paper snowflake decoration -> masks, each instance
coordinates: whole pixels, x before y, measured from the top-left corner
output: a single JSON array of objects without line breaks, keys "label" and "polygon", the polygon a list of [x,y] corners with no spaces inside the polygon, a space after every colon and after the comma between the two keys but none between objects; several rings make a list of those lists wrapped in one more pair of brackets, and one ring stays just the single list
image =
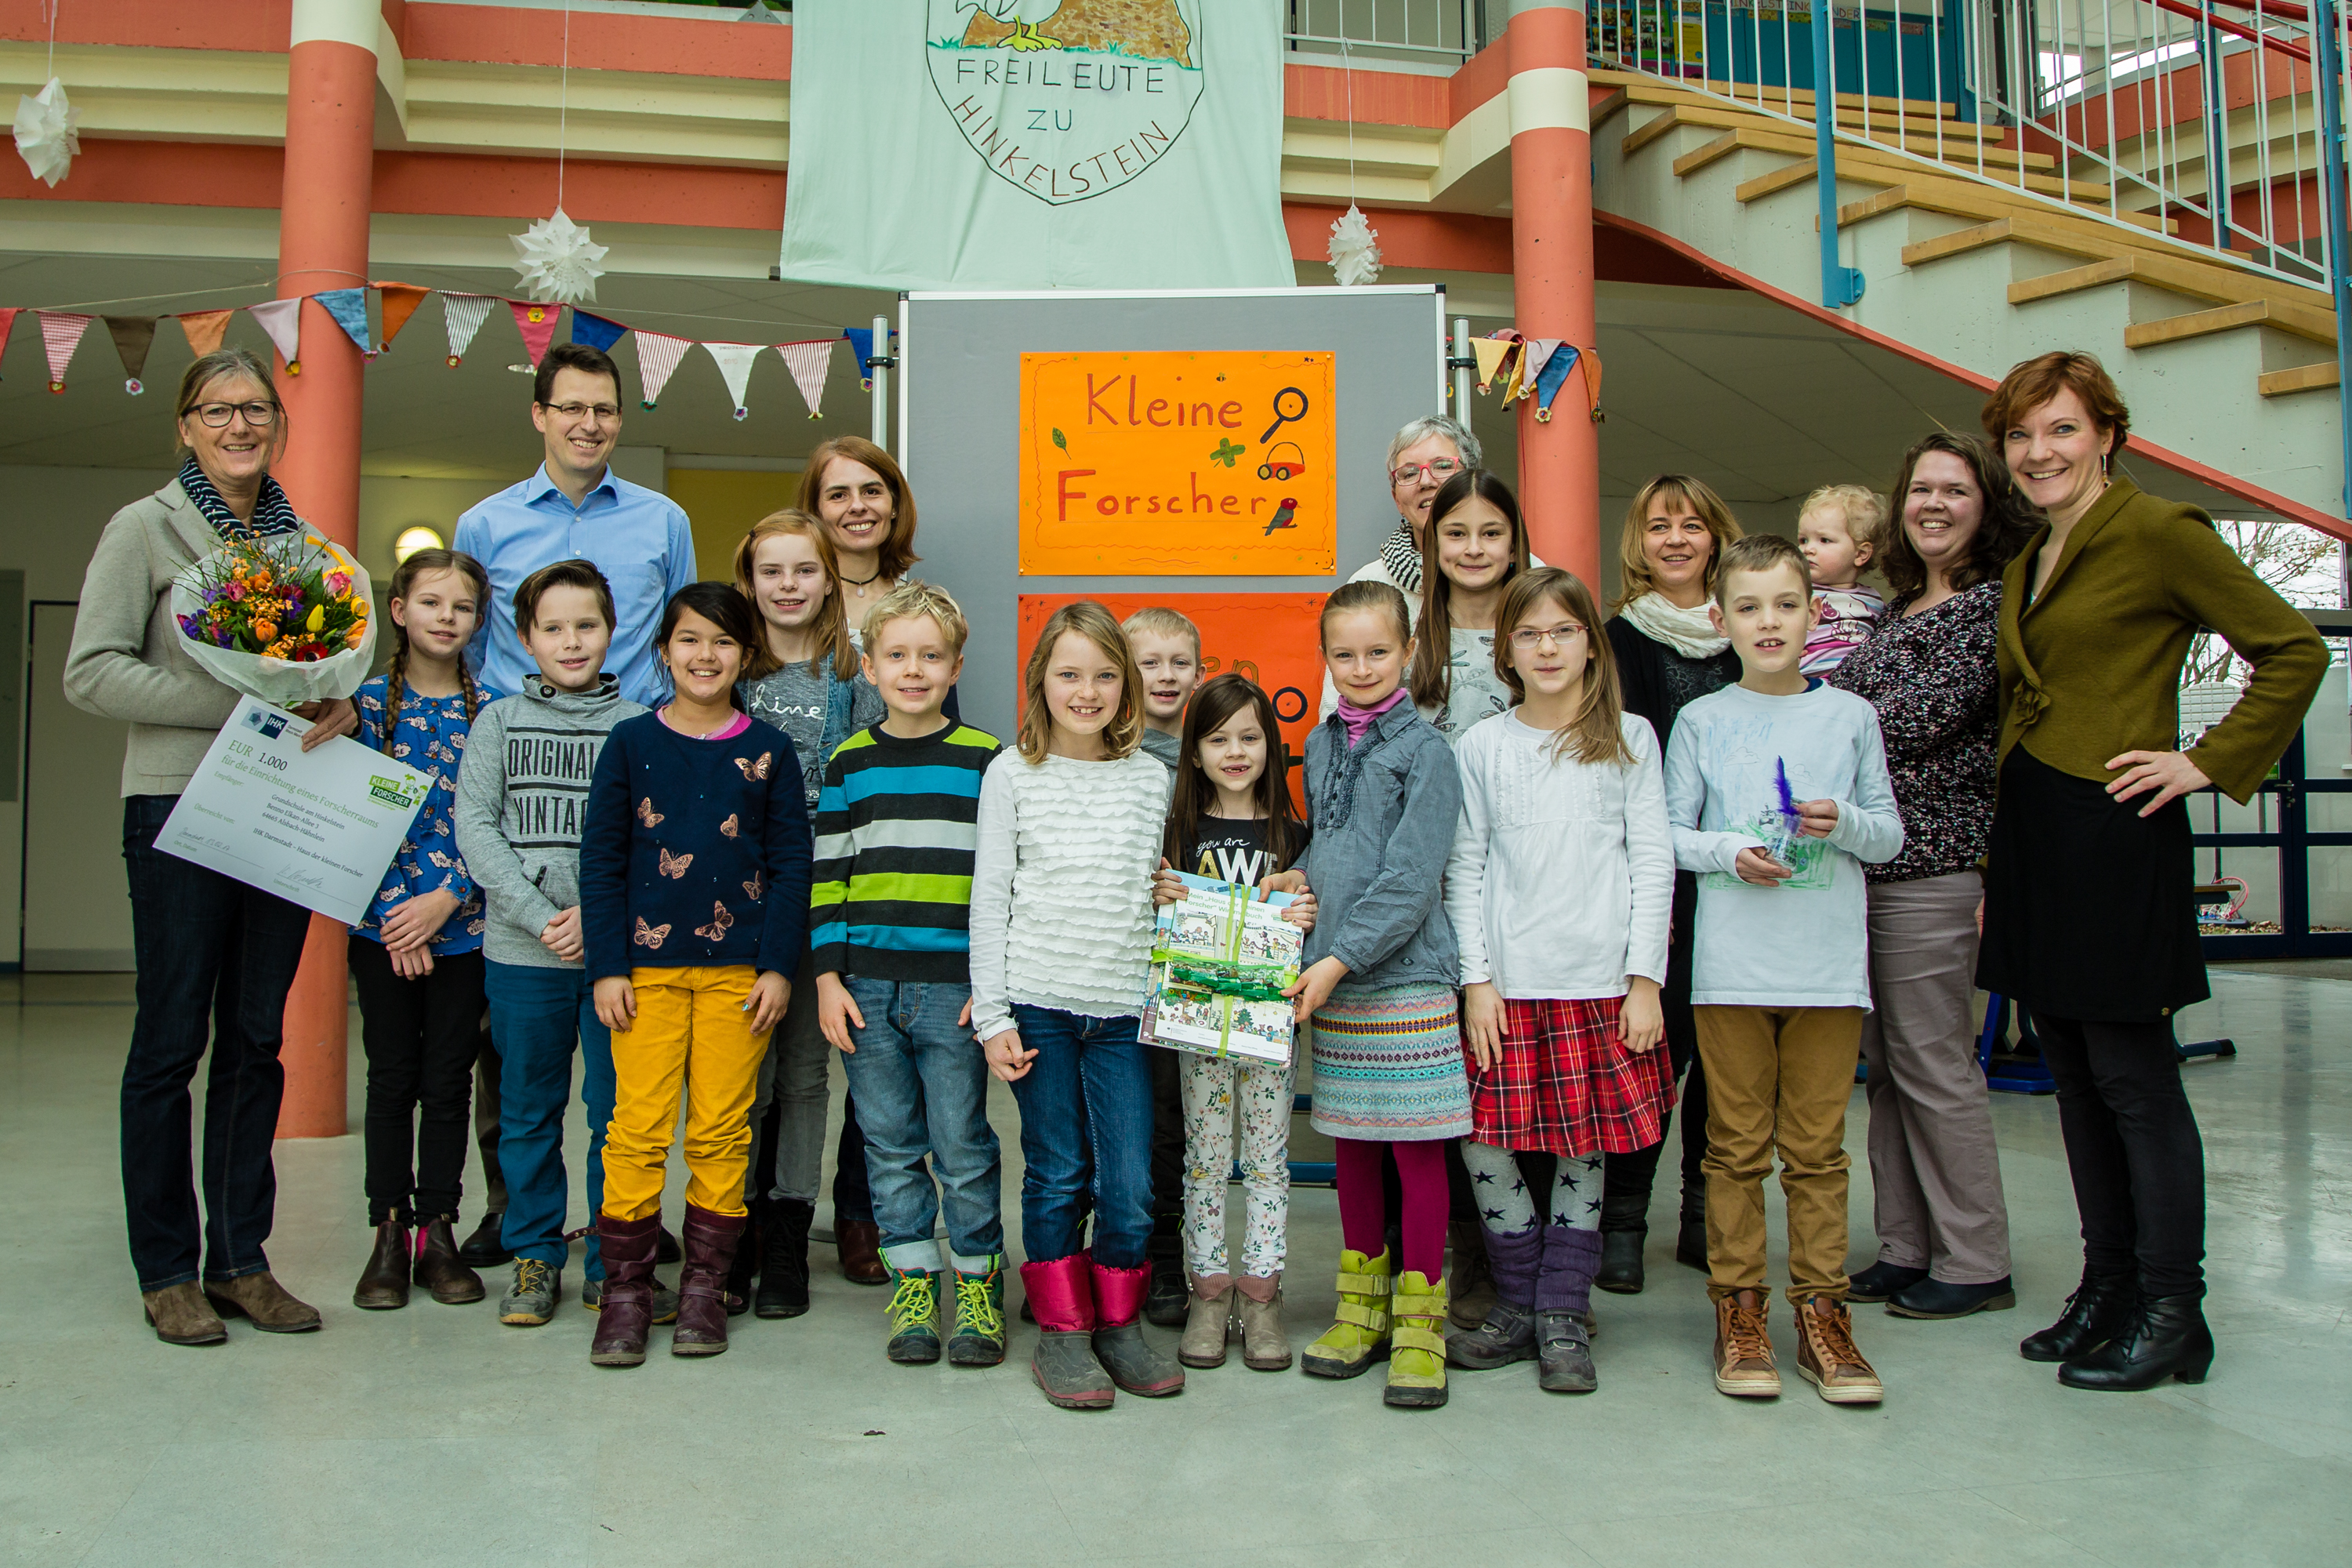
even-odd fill
[{"label": "paper snowflake decoration", "polygon": [[519,258],[514,265],[528,296],[534,300],[574,305],[595,300],[595,280],[606,270],[598,264],[610,248],[592,243],[590,231],[574,224],[559,206],[551,216],[535,223],[523,234],[509,237]]},{"label": "paper snowflake decoration", "polygon": [[53,76],[37,96],[20,96],[14,121],[15,139],[18,150],[33,176],[53,188],[68,175],[72,159],[79,153],[77,128],[80,110],[71,106],[60,80]]},{"label": "paper snowflake decoration", "polygon": [[1338,284],[1343,287],[1369,284],[1375,280],[1382,268],[1376,234],[1363,213],[1352,202],[1347,212],[1331,225],[1328,255]]}]

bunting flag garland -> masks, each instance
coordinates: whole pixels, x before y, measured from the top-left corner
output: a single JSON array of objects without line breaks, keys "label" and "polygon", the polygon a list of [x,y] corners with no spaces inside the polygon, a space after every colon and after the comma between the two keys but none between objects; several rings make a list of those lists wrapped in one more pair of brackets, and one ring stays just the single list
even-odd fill
[{"label": "bunting flag garland", "polygon": [[530,365],[535,369],[550,346],[564,308],[559,304],[509,300],[505,301],[512,313],[525,345]]},{"label": "bunting flag garland", "polygon": [[692,344],[691,341],[638,330],[635,334],[641,381],[641,406],[646,410],[655,409],[660,393]]},{"label": "bunting flag garland", "polygon": [[219,349],[234,310],[223,309],[183,313],[177,318],[193,355],[200,358]]},{"label": "bunting flag garland", "polygon": [[125,392],[139,396],[144,390],[141,378],[156,332],[157,317],[105,316],[104,321],[112,338],[126,375]]},{"label": "bunting flag garland", "polygon": [[383,336],[374,352],[380,353],[388,351],[394,339],[431,290],[424,287],[394,282],[379,282],[370,285],[378,290],[382,298]]},{"label": "bunting flag garland", "polygon": [[573,308],[572,323],[572,341],[606,353],[629,330],[622,324]]},{"label": "bunting flag garland", "polygon": [[808,416],[813,420],[822,418],[820,404],[828,374],[833,348],[837,340],[817,340],[777,344],[776,351],[784,362],[808,408]]},{"label": "bunting flag garland", "polygon": [[843,335],[851,344],[862,391],[871,392],[873,387],[872,372],[869,363],[874,356],[874,334],[871,328],[845,328]]},{"label": "bunting flag garland", "polygon": [[59,395],[65,391],[67,368],[87,328],[95,319],[92,315],[39,310],[38,317],[50,373],[49,391]]},{"label": "bunting flag garland", "polygon": [[1551,416],[1551,405],[1580,356],[1580,351],[1570,344],[1555,344],[1543,362],[1534,388],[1537,405],[1536,417],[1538,423],[1549,423]]},{"label": "bunting flag garland", "polygon": [[492,296],[443,292],[448,342],[446,363],[452,367],[459,366],[463,355],[498,300]]},{"label": "bunting flag garland", "polygon": [[1603,369],[1597,347],[1581,349],[1578,363],[1582,367],[1582,378],[1590,408],[1590,419],[1595,424],[1606,421],[1601,407],[1601,389]]},{"label": "bunting flag garland", "polygon": [[289,375],[299,375],[299,357],[301,297],[296,296],[247,307],[247,311],[263,328],[285,363]]},{"label": "bunting flag garland", "polygon": [[369,329],[365,286],[320,291],[312,297],[349,335],[363,355],[372,357],[373,352]]},{"label": "bunting flag garland", "polygon": [[15,320],[19,313],[21,308],[0,308],[0,356],[5,356],[5,352],[12,331]]},{"label": "bunting flag garland", "polygon": [[734,419],[740,421],[748,417],[747,395],[749,377],[752,364],[764,345],[706,342],[702,345],[718,365],[725,381],[732,401]]},{"label": "bunting flag garland", "polygon": [[1513,345],[1489,338],[1473,339],[1470,346],[1477,363],[1477,388],[1482,394],[1487,391]]},{"label": "bunting flag garland", "polygon": [[1522,395],[1531,395],[1533,390],[1539,383],[1542,373],[1553,353],[1560,347],[1560,340],[1538,339],[1525,339],[1523,347],[1520,380],[1527,390]]}]

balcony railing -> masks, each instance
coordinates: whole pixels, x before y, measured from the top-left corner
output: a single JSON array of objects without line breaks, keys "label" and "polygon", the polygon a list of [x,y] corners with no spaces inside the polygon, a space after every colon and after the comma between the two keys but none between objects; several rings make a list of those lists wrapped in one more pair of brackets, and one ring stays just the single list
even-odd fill
[{"label": "balcony railing", "polygon": [[1387,60],[1454,68],[1477,52],[1490,37],[1487,12],[1495,12],[1494,29],[1497,34],[1505,18],[1505,0],[1286,0],[1285,46],[1291,54],[1328,54],[1367,62]]}]

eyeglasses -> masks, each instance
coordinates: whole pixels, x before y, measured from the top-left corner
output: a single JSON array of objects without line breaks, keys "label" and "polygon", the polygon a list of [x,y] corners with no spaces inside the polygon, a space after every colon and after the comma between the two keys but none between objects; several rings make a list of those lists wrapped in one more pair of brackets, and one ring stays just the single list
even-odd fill
[{"label": "eyeglasses", "polygon": [[200,405],[192,410],[207,427],[225,428],[236,416],[242,415],[247,424],[254,427],[266,427],[273,423],[278,412],[278,405],[271,402],[256,401],[243,404],[210,403]]},{"label": "eyeglasses", "polygon": [[1533,651],[1547,640],[1557,646],[1564,646],[1588,634],[1583,625],[1566,625],[1544,629],[1522,627],[1511,632],[1512,647],[1521,650]]},{"label": "eyeglasses", "polygon": [[623,412],[616,405],[604,403],[593,404],[570,402],[560,404],[543,404],[542,406],[568,420],[578,420],[592,413],[598,420],[608,422],[617,420]]},{"label": "eyeglasses", "polygon": [[1404,465],[1390,470],[1392,484],[1400,486],[1414,481],[1424,470],[1434,479],[1442,481],[1451,477],[1465,466],[1457,460],[1449,458],[1439,458],[1427,463]]}]

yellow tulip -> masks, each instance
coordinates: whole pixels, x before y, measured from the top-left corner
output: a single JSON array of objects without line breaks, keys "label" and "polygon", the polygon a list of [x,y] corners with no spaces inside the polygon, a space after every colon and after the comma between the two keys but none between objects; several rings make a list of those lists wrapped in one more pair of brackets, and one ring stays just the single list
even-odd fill
[{"label": "yellow tulip", "polygon": [[321,603],[311,610],[304,624],[307,630],[314,633],[319,631],[323,624],[326,605]]}]

